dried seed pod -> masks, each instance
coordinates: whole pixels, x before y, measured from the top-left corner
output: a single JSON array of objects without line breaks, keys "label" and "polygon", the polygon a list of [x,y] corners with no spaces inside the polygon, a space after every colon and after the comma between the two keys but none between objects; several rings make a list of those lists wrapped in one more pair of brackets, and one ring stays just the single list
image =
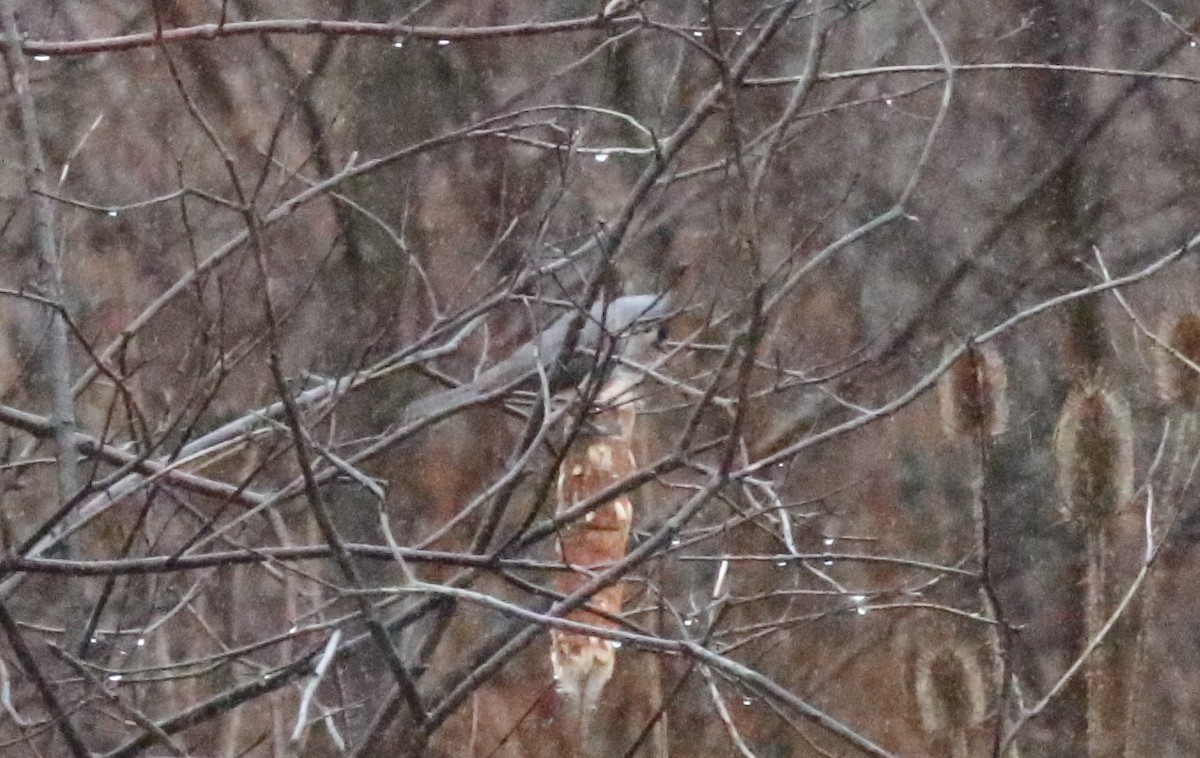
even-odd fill
[{"label": "dried seed pod", "polygon": [[[628,497],[616,497],[565,528],[559,533],[558,548],[562,561],[578,571],[560,573],[555,587],[563,594],[570,594],[589,584],[592,576],[625,557],[633,510]],[[595,636],[559,630],[551,630],[551,665],[558,687],[577,718],[582,736],[586,737],[588,716],[595,707],[603,687],[612,676],[616,652],[611,641]],[[586,438],[570,450],[560,466],[558,481],[558,509],[560,513],[633,474],[637,468],[629,435],[631,424],[611,424],[622,431],[617,434]],[[610,614],[620,613],[624,588],[618,583],[602,589],[589,599],[589,607]],[[567,619],[611,629],[615,624],[609,619],[585,607],[566,613]]]},{"label": "dried seed pod", "polygon": [[954,437],[981,434],[996,436],[1006,431],[1008,418],[1007,379],[1006,367],[999,353],[989,344],[970,346],[939,380],[937,390],[944,430],[947,436]]},{"label": "dried seed pod", "polygon": [[1172,321],[1167,317],[1160,327],[1159,333],[1162,339],[1171,349],[1157,348],[1155,352],[1156,384],[1160,398],[1167,403],[1176,403],[1188,408],[1193,408],[1200,404],[1200,371],[1184,362],[1183,358],[1200,368],[1200,316],[1188,311]]},{"label": "dried seed pod", "polygon": [[1132,426],[1128,403],[1113,390],[1090,384],[1075,389],[1068,395],[1057,426],[1055,438],[1055,452],[1063,512],[1067,519],[1081,524],[1090,529],[1100,527],[1107,518],[1131,498],[1133,486]]},{"label": "dried seed pod", "polygon": [[986,689],[977,654],[964,642],[924,647],[918,651],[913,669],[913,690],[917,703],[922,728],[930,735],[943,735],[956,734],[982,723],[986,714]]},{"label": "dried seed pod", "polygon": [[553,674],[558,689],[581,724],[585,724],[588,716],[597,706],[602,689],[612,676],[615,665],[615,651],[610,641],[598,637],[551,630],[551,661]]}]

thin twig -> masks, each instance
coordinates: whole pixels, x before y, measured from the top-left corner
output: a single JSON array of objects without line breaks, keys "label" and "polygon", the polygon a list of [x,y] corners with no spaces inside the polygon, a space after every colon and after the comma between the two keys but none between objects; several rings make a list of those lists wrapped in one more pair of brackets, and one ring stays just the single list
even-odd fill
[{"label": "thin twig", "polygon": [[74,758],[90,758],[91,754],[76,731],[50,683],[46,679],[26,642],[20,629],[4,604],[0,601],[0,625],[18,662],[32,681],[51,715],[55,725],[62,735]]}]

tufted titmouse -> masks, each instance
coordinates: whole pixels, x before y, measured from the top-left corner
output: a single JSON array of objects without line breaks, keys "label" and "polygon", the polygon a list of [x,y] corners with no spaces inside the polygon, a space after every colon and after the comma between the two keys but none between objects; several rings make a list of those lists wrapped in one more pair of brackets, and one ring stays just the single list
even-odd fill
[{"label": "tufted titmouse", "polygon": [[[623,361],[641,362],[647,358],[647,349],[659,341],[661,328],[671,313],[668,298],[660,293],[618,297],[610,303],[595,302],[578,327],[575,349],[571,356],[560,356],[575,319],[581,316],[576,312],[566,313],[499,363],[482,372],[477,378],[468,384],[418,399],[406,408],[405,417],[411,419],[429,416],[444,416],[457,409],[483,400],[488,397],[498,397],[527,383],[535,381],[539,374],[539,363],[544,369],[552,392],[576,386],[587,377],[597,362],[612,357],[621,373],[634,373]],[[621,383],[630,383],[632,379],[624,376]]]}]

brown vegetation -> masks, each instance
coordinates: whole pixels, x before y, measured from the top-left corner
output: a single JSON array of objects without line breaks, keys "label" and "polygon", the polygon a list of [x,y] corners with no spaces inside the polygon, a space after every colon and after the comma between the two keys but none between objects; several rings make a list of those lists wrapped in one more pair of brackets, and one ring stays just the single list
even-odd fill
[{"label": "brown vegetation", "polygon": [[[638,0],[610,5],[596,0],[221,0],[0,0],[6,78],[0,174],[0,756],[440,756],[1199,755],[1200,657],[1192,655],[1197,390],[1200,121],[1200,17],[1190,3],[1044,0]],[[579,343],[594,304],[637,293],[669,293],[670,318]],[[477,379],[512,354],[536,355],[535,369],[452,406],[420,401]],[[575,325],[552,356],[532,338],[567,313]]]}]

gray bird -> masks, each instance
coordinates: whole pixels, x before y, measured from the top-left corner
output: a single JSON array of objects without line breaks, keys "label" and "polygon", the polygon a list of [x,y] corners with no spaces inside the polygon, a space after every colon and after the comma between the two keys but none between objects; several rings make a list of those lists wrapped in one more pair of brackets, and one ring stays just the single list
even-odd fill
[{"label": "gray bird", "polygon": [[560,356],[574,320],[581,315],[573,311],[564,314],[502,361],[484,371],[471,383],[421,398],[409,404],[405,411],[405,418],[414,419],[430,416],[445,416],[462,407],[504,395],[523,386],[536,387],[541,364],[549,381],[550,392],[555,392],[577,386],[588,377],[597,362],[609,359],[628,372],[625,362],[645,361],[648,347],[659,342],[661,329],[671,312],[668,298],[660,293],[618,297],[610,303],[595,302],[579,324],[574,352],[568,356]]}]

